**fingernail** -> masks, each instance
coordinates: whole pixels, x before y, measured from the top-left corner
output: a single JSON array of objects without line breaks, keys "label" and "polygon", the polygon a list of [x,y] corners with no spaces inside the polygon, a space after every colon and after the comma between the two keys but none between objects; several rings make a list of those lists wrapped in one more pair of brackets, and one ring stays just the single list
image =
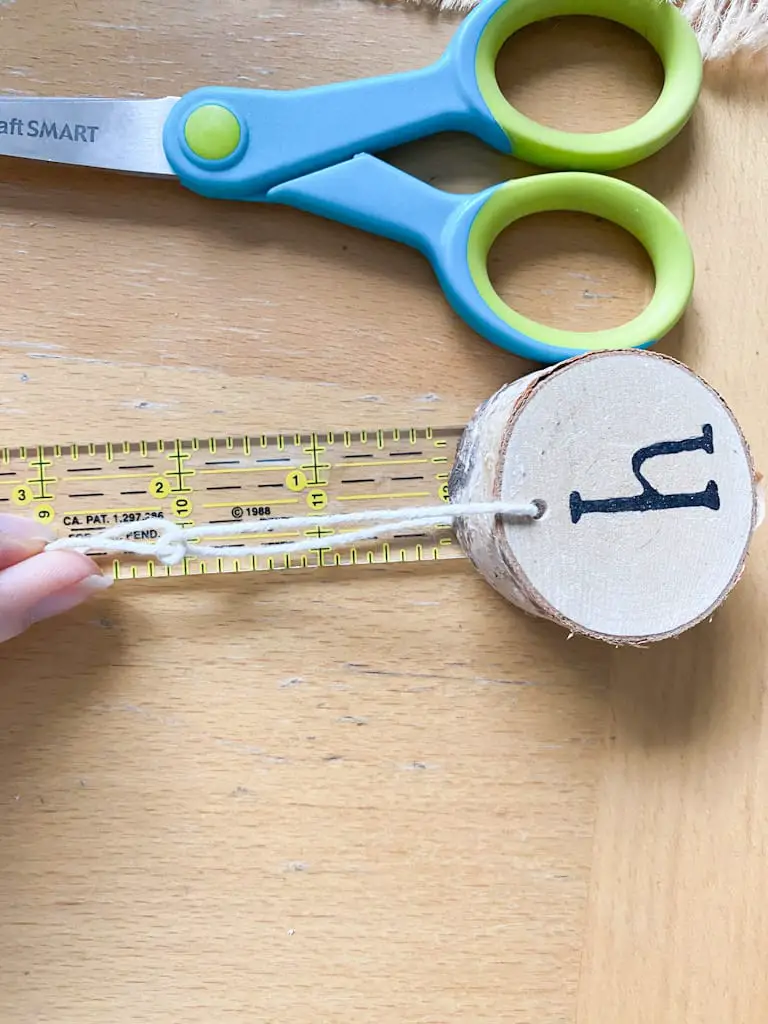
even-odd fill
[{"label": "fingernail", "polygon": [[29,613],[29,622],[33,624],[62,614],[76,607],[95,594],[109,588],[114,581],[113,577],[99,574],[95,574],[70,587],[39,602]]}]

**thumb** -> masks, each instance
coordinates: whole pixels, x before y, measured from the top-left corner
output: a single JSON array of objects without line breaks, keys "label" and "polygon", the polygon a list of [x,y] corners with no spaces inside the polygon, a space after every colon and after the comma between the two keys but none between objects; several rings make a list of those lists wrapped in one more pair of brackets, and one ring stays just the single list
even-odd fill
[{"label": "thumb", "polygon": [[113,581],[103,575],[94,561],[76,552],[62,551],[45,551],[44,547],[53,537],[39,524],[16,517],[0,515],[0,643],[18,635],[35,623],[63,613],[77,606],[93,594],[108,587]]}]

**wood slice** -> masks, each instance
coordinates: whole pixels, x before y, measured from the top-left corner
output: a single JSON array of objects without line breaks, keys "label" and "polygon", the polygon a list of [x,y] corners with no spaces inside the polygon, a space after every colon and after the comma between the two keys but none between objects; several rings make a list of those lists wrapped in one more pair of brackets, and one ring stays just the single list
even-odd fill
[{"label": "wood slice", "polygon": [[641,644],[674,636],[713,614],[740,577],[761,505],[751,456],[738,423],[720,396],[682,363],[657,353],[632,350],[589,354],[539,371],[501,389],[478,409],[460,441],[448,488],[452,502],[504,500],[541,503],[541,518],[523,522],[493,517],[472,517],[457,521],[457,537],[474,565],[497,591],[529,613],[552,619],[572,631],[617,644]]}]

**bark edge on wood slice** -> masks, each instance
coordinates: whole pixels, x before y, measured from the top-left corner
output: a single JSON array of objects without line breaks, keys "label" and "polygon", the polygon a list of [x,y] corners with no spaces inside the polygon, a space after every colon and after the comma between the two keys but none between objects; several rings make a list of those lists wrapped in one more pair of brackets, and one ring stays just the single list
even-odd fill
[{"label": "bark edge on wood slice", "polygon": [[530,614],[552,620],[572,632],[619,645],[640,645],[676,636],[714,614],[743,574],[752,536],[762,517],[762,493],[747,441],[725,400],[692,370],[671,357],[643,350],[594,352],[533,373],[500,389],[477,409],[460,440],[449,482],[450,501],[538,501],[543,511],[539,520],[522,522],[487,516],[456,520],[459,543],[477,570],[499,593]]}]

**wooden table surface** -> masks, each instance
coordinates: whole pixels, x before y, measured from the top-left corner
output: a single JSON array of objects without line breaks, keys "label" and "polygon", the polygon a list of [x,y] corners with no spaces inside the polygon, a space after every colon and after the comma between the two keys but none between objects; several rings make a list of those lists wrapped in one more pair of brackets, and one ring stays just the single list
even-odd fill
[{"label": "wooden table surface", "polygon": [[[433,569],[348,571],[268,580],[251,576],[117,584],[105,597],[0,649],[0,1020],[5,1024],[475,1022],[526,1024],[762,1024],[768,1015],[768,739],[766,735],[766,535],[756,537],[746,576],[715,619],[677,640],[642,650],[619,650],[573,638],[506,605],[460,560]],[[477,337],[451,314],[425,262],[416,252],[287,209],[206,202],[171,183],[2,160],[0,164],[0,439],[5,444],[378,424],[460,424],[494,389],[531,368]],[[162,96],[211,82],[287,88],[415,67],[439,56],[458,19],[371,0],[167,0],[16,2],[1,8],[4,92]],[[681,358],[721,391],[742,423],[759,467],[766,465],[765,288],[765,71],[710,69],[693,123],[667,150],[624,175],[659,196],[683,221],[695,248],[698,276],[692,311],[659,349]],[[619,323],[643,307],[652,281],[644,256],[619,231],[578,216],[537,217],[506,232],[491,258],[496,286],[524,312],[575,328]],[[642,43],[623,31],[576,20],[528,32],[504,53],[498,70],[508,95],[526,111],[568,128],[597,129],[632,120],[654,99],[659,70]],[[467,139],[446,138],[407,147],[390,158],[442,187],[466,191],[528,170]]]}]

